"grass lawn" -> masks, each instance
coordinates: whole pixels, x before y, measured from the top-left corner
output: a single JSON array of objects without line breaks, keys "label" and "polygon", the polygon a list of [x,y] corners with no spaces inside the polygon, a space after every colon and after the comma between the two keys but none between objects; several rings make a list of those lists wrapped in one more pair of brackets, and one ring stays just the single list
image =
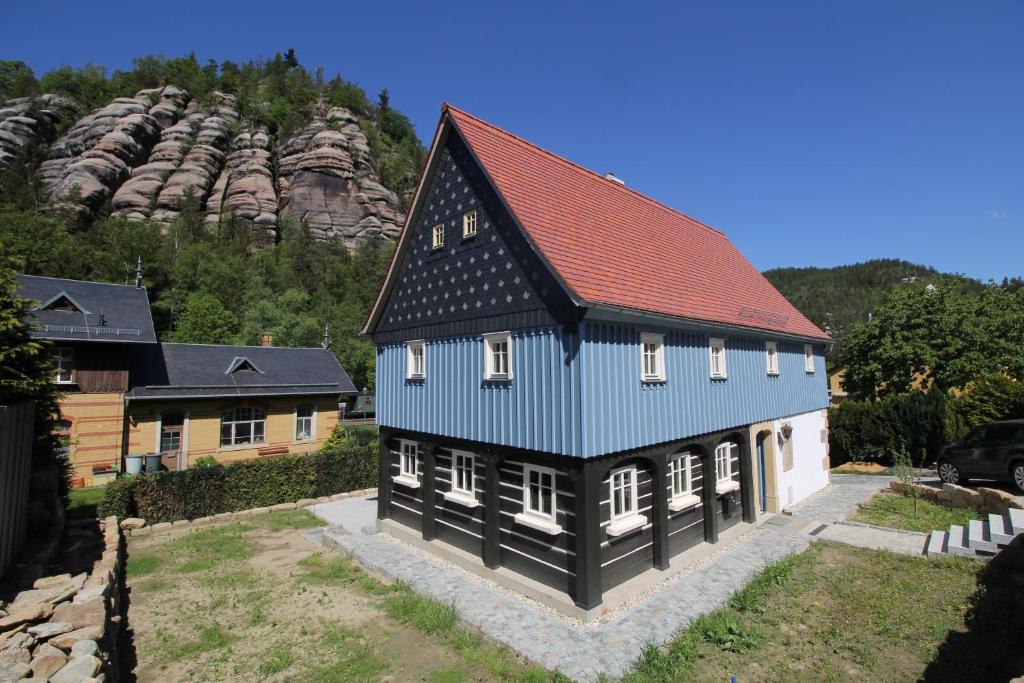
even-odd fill
[{"label": "grass lawn", "polygon": [[525,662],[462,625],[452,607],[418,595],[402,584],[385,585],[342,556],[321,550],[298,535],[300,530],[322,524],[305,510],[258,516],[246,521],[168,534],[130,538],[127,568],[129,595],[128,623],[137,659],[134,671],[138,681],[341,681],[410,680],[440,683],[486,680],[513,681],[548,681],[561,679]]},{"label": "grass lawn", "polygon": [[69,504],[67,510],[67,519],[73,519],[92,518],[96,516],[96,507],[103,498],[106,490],[105,486],[87,487],[69,491]]},{"label": "grass lawn", "polygon": [[964,526],[972,519],[981,519],[980,515],[973,510],[946,507],[921,498],[914,499],[898,493],[881,492],[855,511],[851,521],[914,531],[927,532],[934,530],[946,530],[953,524]]},{"label": "grass lawn", "polygon": [[1014,590],[1010,578],[994,567],[961,558],[937,561],[820,542],[803,553],[769,566],[755,581],[734,596],[727,607],[699,619],[664,647],[648,647],[626,680],[630,682],[696,680],[727,681],[732,673],[741,681],[912,680],[953,681],[1007,680],[1013,673],[1008,657],[1017,653],[1019,633],[1024,632],[1024,620],[1014,605]]}]

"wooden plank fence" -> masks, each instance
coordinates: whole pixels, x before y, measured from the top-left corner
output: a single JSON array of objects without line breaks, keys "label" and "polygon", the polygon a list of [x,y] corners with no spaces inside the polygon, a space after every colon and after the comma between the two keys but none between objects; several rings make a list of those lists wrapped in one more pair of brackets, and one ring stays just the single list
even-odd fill
[{"label": "wooden plank fence", "polygon": [[21,550],[25,539],[27,520],[27,502],[31,469],[34,402],[28,401],[17,405],[0,406],[0,576],[4,575]]}]

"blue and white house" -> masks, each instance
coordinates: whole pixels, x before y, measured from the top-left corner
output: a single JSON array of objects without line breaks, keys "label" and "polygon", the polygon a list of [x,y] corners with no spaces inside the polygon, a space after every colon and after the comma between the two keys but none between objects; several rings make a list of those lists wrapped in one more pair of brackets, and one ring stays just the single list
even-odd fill
[{"label": "blue and white house", "polygon": [[446,104],[386,280],[364,330],[377,344],[377,415],[381,430],[378,516],[382,530],[418,537],[497,572],[512,572],[570,597],[584,611],[599,609],[604,592],[648,573],[666,570],[672,557],[701,543],[714,543],[732,525],[754,522],[759,512],[779,511],[828,483],[825,347],[831,340],[778,293],[721,233],[634,191],[613,176],[595,174]]}]

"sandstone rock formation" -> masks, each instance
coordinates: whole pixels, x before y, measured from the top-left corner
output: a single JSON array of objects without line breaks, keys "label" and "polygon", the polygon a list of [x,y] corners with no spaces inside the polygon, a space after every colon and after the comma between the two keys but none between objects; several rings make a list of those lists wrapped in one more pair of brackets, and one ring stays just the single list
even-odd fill
[{"label": "sandstone rock formation", "polygon": [[0,168],[30,140],[50,143],[48,156],[37,171],[52,204],[72,209],[82,226],[88,224],[108,199],[114,215],[137,221],[151,220],[167,227],[179,213],[185,196],[192,195],[212,228],[229,219],[249,226],[258,242],[271,244],[281,239],[280,224],[285,217],[308,226],[317,240],[340,236],[351,249],[362,240],[394,240],[404,220],[397,195],[380,184],[367,140],[357,116],[345,108],[315,106],[311,122],[280,144],[265,129],[240,123],[239,106],[235,96],[214,92],[200,101],[173,85],[139,91],[134,97],[119,98],[81,118],[53,142],[58,126],[74,119],[75,103],[54,94],[13,100],[0,107]]},{"label": "sandstone rock formation", "polygon": [[405,218],[398,210],[399,203],[396,195],[381,185],[370,162],[369,146],[356,116],[347,109],[336,107],[324,113],[319,112],[312,122],[299,131],[282,145],[278,168],[278,189],[280,197],[280,213],[306,225],[317,239],[340,236],[350,248],[362,240],[395,239]]},{"label": "sandstone rock formation", "polygon": [[47,143],[55,137],[57,128],[62,121],[72,118],[77,112],[77,106],[69,99],[51,94],[46,94],[36,97],[17,98],[6,102],[0,109],[0,168],[6,166],[20,151],[27,144],[32,141]]}]

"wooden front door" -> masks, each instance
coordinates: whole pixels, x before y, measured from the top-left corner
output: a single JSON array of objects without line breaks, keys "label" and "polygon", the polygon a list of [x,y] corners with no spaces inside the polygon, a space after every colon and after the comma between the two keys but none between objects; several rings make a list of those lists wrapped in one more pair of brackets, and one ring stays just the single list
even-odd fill
[{"label": "wooden front door", "polygon": [[182,448],[184,433],[184,417],[181,413],[163,414],[161,427],[160,446],[161,462],[167,469],[172,470],[182,469],[188,465],[183,462]]}]

